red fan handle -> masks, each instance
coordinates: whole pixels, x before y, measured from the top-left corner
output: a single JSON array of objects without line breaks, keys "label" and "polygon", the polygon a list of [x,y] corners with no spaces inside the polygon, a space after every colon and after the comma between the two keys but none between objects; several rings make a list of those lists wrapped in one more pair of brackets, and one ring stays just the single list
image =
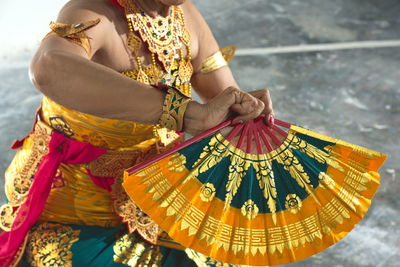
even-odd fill
[{"label": "red fan handle", "polygon": [[275,124],[270,126],[266,125],[263,120],[263,117],[260,116],[254,120],[243,124],[236,125],[234,129],[229,134],[226,139],[232,142],[236,136],[240,135],[237,142],[235,146],[238,148],[243,149],[243,143],[246,142],[245,149],[246,153],[251,153],[254,145],[256,150],[257,154],[265,153],[263,147],[265,147],[268,153],[277,147],[279,147],[287,137],[288,133],[275,125],[278,125],[282,127],[290,128],[290,124],[277,119],[275,120]]},{"label": "red fan handle", "polygon": [[[225,139],[232,141],[235,137],[240,136],[235,147],[241,148],[246,140],[246,147],[245,151],[249,154],[252,150],[253,139],[256,146],[257,153],[262,154],[262,146],[265,146],[269,152],[273,150],[275,146],[279,146],[287,136],[286,132],[275,125],[277,125],[289,129],[292,124],[276,119],[274,122],[275,124],[271,126],[265,124],[262,116],[261,116],[253,120],[245,123],[236,124],[232,124],[232,120],[226,121],[176,146],[148,160],[138,164],[126,170],[130,175],[164,158],[176,152],[202,140],[229,126],[235,127],[232,130]],[[274,143],[272,145],[270,139]],[[279,139],[277,135],[281,136]]]}]

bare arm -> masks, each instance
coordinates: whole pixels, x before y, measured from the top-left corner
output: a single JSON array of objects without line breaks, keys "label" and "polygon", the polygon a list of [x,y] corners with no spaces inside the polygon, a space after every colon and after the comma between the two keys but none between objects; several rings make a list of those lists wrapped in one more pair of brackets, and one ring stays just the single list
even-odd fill
[{"label": "bare arm", "polygon": [[[186,12],[190,15],[191,19],[189,23],[190,30],[196,34],[193,40],[195,43],[196,53],[192,61],[194,68],[194,74],[192,77],[192,83],[196,91],[202,99],[203,101],[207,102],[227,88],[232,87],[239,88],[239,87],[228,65],[216,70],[205,74],[200,72],[202,62],[219,50],[219,46],[208,25],[197,9],[191,1],[187,1],[184,7]],[[271,98],[268,89],[262,89],[256,91],[248,92],[253,98],[246,107],[263,105],[262,113],[266,116],[265,122],[269,123],[270,115],[273,115],[272,104]],[[258,109],[250,109],[252,108],[243,109],[243,104],[234,104],[230,109],[240,115],[234,120],[241,120],[246,121],[259,115],[256,111]]]},{"label": "bare arm", "polygon": [[[83,48],[58,36],[51,36],[43,41],[32,62],[30,71],[33,83],[45,95],[62,105],[75,110],[107,118],[134,121],[147,124],[157,124],[161,114],[165,93],[150,86],[125,77],[114,70],[89,60],[92,56],[87,54]],[[212,127],[225,120],[229,117],[229,109],[234,104],[238,104],[237,109],[243,112],[261,108],[249,100],[249,95],[232,87],[215,97],[208,103],[203,105],[194,101],[190,101],[184,116],[184,124],[186,132],[196,134]],[[69,24],[101,18],[101,23],[85,32],[91,39],[91,54],[99,53],[108,45],[107,41],[111,39],[109,35],[114,32],[113,25],[105,16],[88,8],[77,8],[71,5],[62,10],[58,21]]]},{"label": "bare arm", "polygon": [[200,72],[201,65],[204,60],[219,50],[218,44],[205,20],[191,1],[187,1],[184,5],[184,11],[190,16],[190,20],[187,22],[191,32],[195,33],[192,40],[194,44],[196,52],[192,61],[194,69],[194,74],[192,77],[192,83],[195,90],[204,101],[208,101],[220,93],[225,89],[231,87],[239,88],[239,87],[231,72],[230,68],[226,66],[214,71],[204,74]]},{"label": "bare arm", "polygon": [[[69,108],[98,116],[115,119],[128,120],[155,125],[161,114],[161,109],[165,94],[159,90],[145,84],[130,79],[107,67],[89,60],[83,48],[58,36],[52,36],[43,41],[33,60],[30,68],[32,80],[36,87],[44,94],[58,103]],[[107,44],[107,32],[113,32],[113,24],[104,16],[94,11],[77,7],[69,6],[61,11],[58,21],[70,24],[100,18],[100,23],[86,32],[91,39],[92,55],[103,49]]]}]

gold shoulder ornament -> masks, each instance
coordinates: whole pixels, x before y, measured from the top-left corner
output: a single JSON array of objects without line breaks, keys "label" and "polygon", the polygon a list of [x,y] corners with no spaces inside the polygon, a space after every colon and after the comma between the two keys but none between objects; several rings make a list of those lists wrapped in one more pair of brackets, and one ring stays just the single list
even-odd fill
[{"label": "gold shoulder ornament", "polygon": [[71,41],[83,47],[85,50],[89,58],[91,58],[91,49],[89,40],[90,38],[86,35],[85,31],[97,25],[100,21],[99,17],[98,19],[94,20],[87,21],[74,24],[67,24],[56,22],[51,22],[49,26],[51,30],[43,39],[44,40],[51,36],[58,36],[63,38],[69,41]]},{"label": "gold shoulder ornament", "polygon": [[236,50],[236,46],[229,46],[222,48],[218,51],[203,61],[201,65],[200,72],[201,73],[205,74],[216,70],[228,65],[230,63],[234,56]]}]

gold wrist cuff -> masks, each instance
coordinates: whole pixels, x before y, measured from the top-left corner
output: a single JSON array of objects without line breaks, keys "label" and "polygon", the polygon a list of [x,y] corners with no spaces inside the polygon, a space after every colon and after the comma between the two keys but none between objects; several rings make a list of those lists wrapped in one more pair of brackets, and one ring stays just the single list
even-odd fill
[{"label": "gold wrist cuff", "polygon": [[175,88],[171,87],[168,87],[166,96],[164,102],[163,108],[163,112],[159,120],[159,125],[166,128],[176,131],[182,131],[183,127],[184,114],[186,110],[187,106],[191,99],[181,93]]},{"label": "gold wrist cuff", "polygon": [[201,65],[200,72],[205,74],[211,72],[228,65],[233,58],[236,50],[236,46],[230,46],[222,48],[221,49],[206,59]]}]

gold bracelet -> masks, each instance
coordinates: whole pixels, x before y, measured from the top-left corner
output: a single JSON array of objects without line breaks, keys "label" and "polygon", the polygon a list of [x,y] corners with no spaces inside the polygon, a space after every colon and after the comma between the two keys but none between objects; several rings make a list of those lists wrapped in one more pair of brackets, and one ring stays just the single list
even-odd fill
[{"label": "gold bracelet", "polygon": [[183,127],[183,122],[184,114],[186,110],[187,106],[191,99],[181,93],[174,87],[167,87],[167,93],[164,101],[163,108],[163,112],[159,120],[159,125],[166,128],[176,131],[182,131]]},{"label": "gold bracelet", "polygon": [[228,65],[233,58],[236,50],[236,46],[230,46],[222,48],[221,49],[203,61],[201,65],[200,72],[204,74],[211,72]]}]

